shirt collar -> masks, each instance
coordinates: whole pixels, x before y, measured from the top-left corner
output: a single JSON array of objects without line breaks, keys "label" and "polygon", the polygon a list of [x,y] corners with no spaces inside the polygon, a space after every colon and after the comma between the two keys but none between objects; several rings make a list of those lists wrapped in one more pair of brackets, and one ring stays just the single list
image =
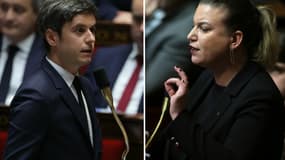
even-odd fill
[{"label": "shirt collar", "polygon": [[133,43],[132,49],[130,55],[129,56],[131,59],[135,59],[138,54],[138,47],[136,43]]},{"label": "shirt collar", "polygon": [[[35,33],[33,33],[30,35],[25,39],[14,45],[16,45],[20,48],[18,49],[24,53],[28,53],[31,49],[33,42],[35,38]],[[3,36],[3,41],[1,51],[4,52],[2,51],[7,51],[8,46],[12,43],[11,42],[6,36]]]},{"label": "shirt collar", "polygon": [[74,79],[75,77],[73,74],[67,71],[59,65],[55,63],[47,57],[46,56],[47,61],[51,64],[60,75],[64,80],[69,87],[71,87]]}]

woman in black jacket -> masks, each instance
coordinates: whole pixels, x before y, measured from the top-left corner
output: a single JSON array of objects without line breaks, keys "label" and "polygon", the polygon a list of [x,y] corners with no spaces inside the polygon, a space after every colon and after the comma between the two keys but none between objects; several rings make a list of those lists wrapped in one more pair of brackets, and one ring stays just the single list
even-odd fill
[{"label": "woman in black jacket", "polygon": [[192,62],[206,69],[189,91],[188,86],[188,78],[183,70],[178,67],[174,67],[180,78],[169,78],[165,83],[165,88],[170,97],[170,106],[169,111],[172,121],[160,136],[153,143],[149,151],[153,159],[160,160],[164,159],[173,160],[262,160],[280,160],[283,142],[284,116],[283,100],[281,95],[265,68],[270,68],[276,61],[277,57],[275,30],[275,16],[269,8],[262,7],[258,8],[248,0],[202,0],[196,10],[194,17],[194,25],[188,36]]}]

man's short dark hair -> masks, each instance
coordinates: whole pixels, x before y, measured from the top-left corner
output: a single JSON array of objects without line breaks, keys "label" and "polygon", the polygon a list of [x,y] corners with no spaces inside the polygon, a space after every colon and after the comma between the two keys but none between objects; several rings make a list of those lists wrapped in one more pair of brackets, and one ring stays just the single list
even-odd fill
[{"label": "man's short dark hair", "polygon": [[[72,21],[73,17],[77,15],[83,13],[90,14],[94,15],[95,18],[97,10],[95,5],[92,1],[88,0],[45,0],[41,6],[38,16],[37,22],[38,30],[40,34],[44,35],[47,30],[47,29],[51,29],[61,35],[62,28],[65,23]],[[49,50],[49,46],[45,39],[46,46]]]}]

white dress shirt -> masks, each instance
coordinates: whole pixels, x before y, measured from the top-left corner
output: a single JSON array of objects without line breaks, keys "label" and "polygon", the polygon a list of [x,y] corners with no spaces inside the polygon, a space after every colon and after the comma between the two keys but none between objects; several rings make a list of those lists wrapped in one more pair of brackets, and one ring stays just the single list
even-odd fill
[{"label": "white dress shirt", "polygon": [[[14,58],[12,69],[10,84],[10,85],[5,102],[6,105],[10,105],[11,102],[16,92],[23,80],[24,74],[24,73],[29,55],[31,51],[32,45],[34,41],[35,37],[35,34],[32,34],[29,36],[24,40],[15,45],[17,45],[19,49]],[[8,37],[3,36],[3,40],[1,49],[0,58],[0,81],[1,81],[8,55],[7,49],[11,42],[6,38]]]},{"label": "white dress shirt", "polygon": [[[133,44],[133,49],[128,57],[119,74],[114,84],[114,86],[112,90],[113,99],[114,103],[114,107],[117,108],[119,102],[128,83],[131,78],[132,74],[136,67],[137,62],[136,61],[136,57],[138,52],[138,48],[136,44]],[[125,114],[137,114],[137,113],[141,99],[143,95],[144,85],[144,68],[142,65],[142,68],[140,72],[138,82],[137,82],[129,102],[126,109]],[[99,112],[111,112],[110,108],[108,107],[101,109],[103,108],[96,109],[98,113]]]}]

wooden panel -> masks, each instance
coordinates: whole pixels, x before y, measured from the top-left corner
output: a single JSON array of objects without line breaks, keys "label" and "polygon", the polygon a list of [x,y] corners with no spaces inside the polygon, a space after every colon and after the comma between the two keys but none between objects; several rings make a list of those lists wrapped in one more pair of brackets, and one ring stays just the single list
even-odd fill
[{"label": "wooden panel", "polygon": [[96,30],[95,34],[96,38],[96,46],[108,46],[124,44],[133,42],[132,41],[130,30],[131,26],[127,24],[119,24],[113,23],[109,21],[97,21],[96,26]]}]

